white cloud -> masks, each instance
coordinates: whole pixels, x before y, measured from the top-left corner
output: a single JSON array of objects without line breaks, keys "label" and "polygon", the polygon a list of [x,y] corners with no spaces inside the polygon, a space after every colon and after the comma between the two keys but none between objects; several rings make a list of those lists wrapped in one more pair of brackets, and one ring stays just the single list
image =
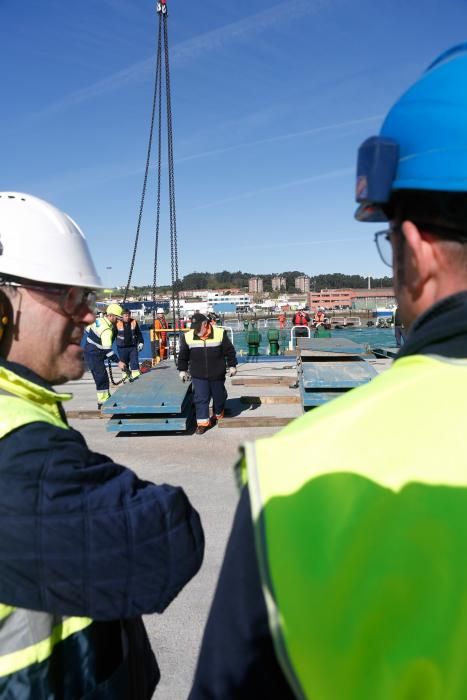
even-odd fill
[{"label": "white cloud", "polygon": [[[198,55],[204,54],[209,51],[214,51],[228,44],[247,39],[256,34],[262,33],[274,26],[297,20],[306,15],[316,12],[328,3],[323,0],[289,0],[289,2],[282,2],[268,9],[183,41],[171,47],[171,63],[186,60],[192,60]],[[135,84],[146,80],[154,74],[155,56],[137,62],[101,80],[69,94],[62,99],[52,103],[43,109],[30,115],[31,118],[43,118],[77,105],[119,90],[129,85]]]},{"label": "white cloud", "polygon": [[265,194],[310,184],[314,182],[321,181],[338,177],[347,176],[355,172],[355,167],[346,167],[322,173],[312,176],[278,184],[273,186],[261,188],[251,191],[240,193],[234,196],[190,208],[184,211],[192,211],[210,208]]}]

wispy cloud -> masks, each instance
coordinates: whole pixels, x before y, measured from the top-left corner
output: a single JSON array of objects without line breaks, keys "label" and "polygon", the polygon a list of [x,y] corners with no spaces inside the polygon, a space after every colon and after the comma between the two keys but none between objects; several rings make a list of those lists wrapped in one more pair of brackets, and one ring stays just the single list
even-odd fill
[{"label": "wispy cloud", "polygon": [[296,187],[310,184],[314,182],[326,180],[349,175],[355,172],[354,166],[337,169],[305,178],[295,180],[275,185],[237,194],[237,195],[212,202],[189,208],[184,211],[195,211],[214,207],[235,202],[244,199],[289,189]]},{"label": "wispy cloud", "polygon": [[[120,162],[103,165],[95,165],[85,168],[74,169],[48,181],[48,186],[55,192],[65,192],[79,189],[84,186],[100,186],[110,182],[143,175],[143,163],[129,163],[124,165]],[[216,156],[246,148],[250,149],[259,145],[320,134],[324,132],[339,132],[354,126],[378,120],[381,115],[376,115],[371,117],[346,121],[330,125],[316,127],[312,129],[284,134],[269,138],[246,142],[208,151],[203,151],[187,156],[175,159],[175,165]],[[313,181],[348,175],[351,169],[343,168],[302,180],[298,180],[251,192],[243,193],[234,197],[191,208],[188,210],[207,208],[268,192],[299,186]],[[150,169],[151,175],[156,171],[153,165]]]},{"label": "wispy cloud", "polygon": [[380,114],[358,119],[351,120],[334,124],[321,126],[302,131],[292,132],[262,139],[240,143],[225,147],[202,152],[178,158],[176,162],[180,163],[207,157],[215,156],[245,148],[250,148],[255,146],[288,140],[307,136],[311,136],[327,132],[338,131],[363,124],[381,120],[384,115]]},{"label": "wispy cloud", "polygon": [[[246,40],[277,25],[297,20],[307,15],[317,12],[328,3],[323,0],[290,0],[286,3],[281,2],[268,9],[191,38],[173,46],[171,52],[171,63],[194,59],[198,55],[217,50],[229,44]],[[55,101],[42,110],[30,114],[31,118],[43,118],[107,94],[118,91],[127,86],[139,83],[144,81],[153,74],[155,61],[154,56],[137,62],[98,81],[66,95],[63,99]]]},{"label": "wispy cloud", "polygon": [[180,60],[186,58],[193,59],[197,54],[219,49],[231,43],[248,39],[252,36],[262,33],[278,25],[284,25],[308,15],[317,13],[322,8],[330,4],[324,0],[290,0],[286,2],[281,2],[270,8],[192,38],[174,47],[174,60]]}]

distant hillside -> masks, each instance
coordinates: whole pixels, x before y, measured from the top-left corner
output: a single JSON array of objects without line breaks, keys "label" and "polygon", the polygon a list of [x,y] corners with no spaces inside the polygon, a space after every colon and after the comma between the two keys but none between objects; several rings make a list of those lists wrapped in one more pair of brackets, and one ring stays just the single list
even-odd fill
[{"label": "distant hillside", "polygon": [[[290,271],[275,273],[254,275],[250,273],[245,273],[241,271],[231,272],[225,270],[221,272],[195,272],[185,275],[180,281],[180,290],[193,290],[227,288],[248,288],[249,279],[257,276],[262,278],[264,291],[272,291],[271,283],[272,277],[279,276],[286,278],[287,292],[294,292],[295,278],[305,274],[303,271]],[[348,275],[341,273],[330,273],[310,277],[310,290],[317,291],[328,288],[367,288],[369,279],[360,275]],[[382,278],[371,278],[371,287],[392,287],[393,283],[392,278],[387,276]],[[142,294],[144,289],[150,291],[151,285],[143,287],[138,287]],[[158,286],[159,291],[169,290],[170,286]]]}]

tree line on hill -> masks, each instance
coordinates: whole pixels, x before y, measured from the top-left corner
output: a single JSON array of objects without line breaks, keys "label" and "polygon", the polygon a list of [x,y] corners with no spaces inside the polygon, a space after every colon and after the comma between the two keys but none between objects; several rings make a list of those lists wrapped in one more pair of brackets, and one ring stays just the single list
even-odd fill
[{"label": "tree line on hill", "polygon": [[[225,270],[221,272],[195,272],[185,275],[178,283],[179,290],[226,289],[231,288],[248,289],[249,280],[254,277],[261,277],[263,281],[263,288],[265,292],[272,291],[272,277],[283,277],[286,281],[286,291],[295,292],[295,279],[306,274],[301,271],[289,271],[278,273],[263,274],[257,275],[240,271],[232,272]],[[329,288],[367,288],[369,279],[360,275],[349,275],[341,273],[332,273],[310,276],[310,291],[317,291]],[[371,286],[385,288],[392,287],[392,277],[385,276],[381,278],[371,278]],[[158,292],[170,291],[170,286],[158,286]],[[143,288],[150,293],[150,286],[138,289],[142,292]]]}]

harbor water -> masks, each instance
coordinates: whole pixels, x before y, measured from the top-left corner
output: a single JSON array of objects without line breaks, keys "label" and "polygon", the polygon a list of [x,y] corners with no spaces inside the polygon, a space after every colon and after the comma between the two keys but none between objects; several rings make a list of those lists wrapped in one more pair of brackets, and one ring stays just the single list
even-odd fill
[{"label": "harbor water", "polygon": [[[336,329],[332,329],[332,337],[348,339],[360,345],[366,345],[370,347],[396,347],[394,328],[381,328],[361,326]],[[246,338],[246,331],[242,328],[243,324],[239,324],[236,320],[230,324],[227,320],[224,326],[227,330],[239,355],[248,355],[248,346]],[[278,326],[274,324],[267,323],[269,325],[257,328],[261,338],[258,350],[260,355],[267,355],[269,350],[267,331]],[[289,347],[291,336],[291,328],[280,329],[279,346],[279,353],[283,354]],[[149,339],[149,324],[141,325],[144,341],[144,348],[139,356],[143,359],[151,356],[151,349]],[[313,337],[313,329],[310,336]]]}]

